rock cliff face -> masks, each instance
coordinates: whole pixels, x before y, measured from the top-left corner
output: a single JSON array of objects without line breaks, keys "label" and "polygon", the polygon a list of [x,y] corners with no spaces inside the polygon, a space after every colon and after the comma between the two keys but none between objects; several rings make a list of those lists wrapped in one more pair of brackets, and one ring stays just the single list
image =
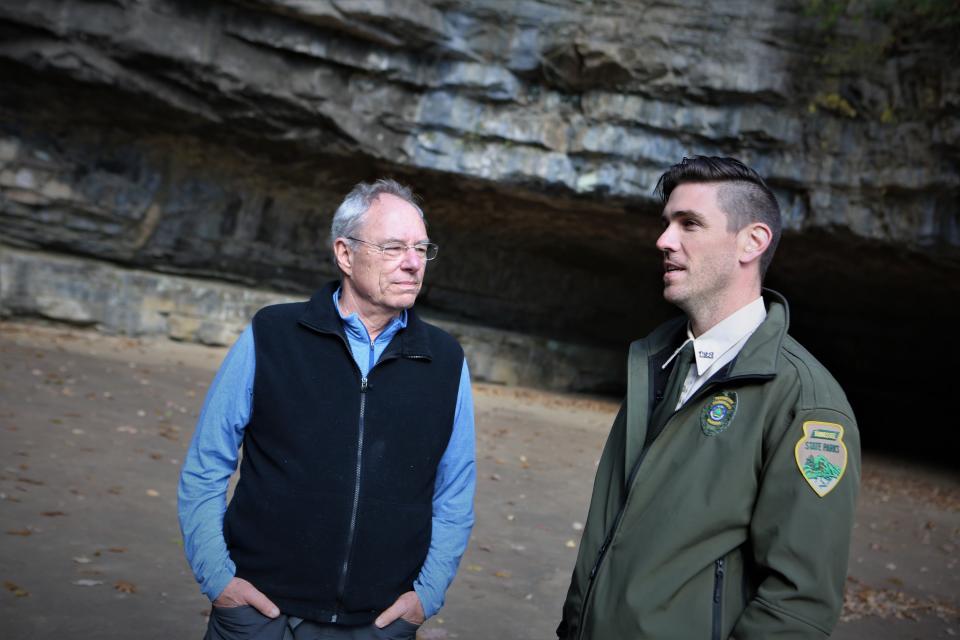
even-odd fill
[{"label": "rock cliff face", "polygon": [[[32,1],[0,4],[0,242],[12,248],[83,256],[113,265],[301,295],[335,273],[324,247],[330,216],[341,196],[358,180],[392,174],[420,192],[441,256],[431,267],[421,305],[440,317],[619,351],[671,312],[660,300],[655,238],[660,228],[652,189],[663,168],[692,153],[739,156],[768,177],[783,206],[788,229],[769,281],[793,301],[795,334],[834,369],[863,415],[881,418],[877,390],[904,416],[912,396],[937,380],[915,373],[927,352],[925,339],[960,317],[943,302],[960,294],[960,59],[950,3],[904,3],[883,15],[880,3],[778,2],[610,1],[378,0],[252,0],[198,4],[178,0]],[[618,370],[578,388],[610,389],[624,378]],[[29,291],[6,309],[28,309]]]}]

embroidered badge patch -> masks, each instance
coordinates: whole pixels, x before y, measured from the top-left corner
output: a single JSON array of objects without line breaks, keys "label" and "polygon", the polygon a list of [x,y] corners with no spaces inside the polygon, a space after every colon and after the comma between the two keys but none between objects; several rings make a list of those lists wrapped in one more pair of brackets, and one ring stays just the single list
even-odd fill
[{"label": "embroidered badge patch", "polygon": [[716,395],[702,408],[700,419],[701,429],[705,435],[710,436],[716,435],[725,431],[734,418],[737,407],[737,394],[733,391],[727,391]]},{"label": "embroidered badge patch", "polygon": [[848,459],[846,446],[843,441],[844,429],[840,424],[812,421],[808,421],[803,424],[803,435],[795,447],[795,458],[799,469],[805,480],[820,497],[827,495],[839,482],[845,471]]}]

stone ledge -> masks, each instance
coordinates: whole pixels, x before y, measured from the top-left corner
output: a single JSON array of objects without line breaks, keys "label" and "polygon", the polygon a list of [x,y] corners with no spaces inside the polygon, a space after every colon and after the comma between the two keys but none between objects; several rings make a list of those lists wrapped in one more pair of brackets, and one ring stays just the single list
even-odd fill
[{"label": "stone ledge", "polygon": [[[232,344],[257,310],[263,306],[300,299],[272,291],[121,267],[113,263],[42,252],[29,251],[0,246],[0,317],[35,317],[56,322],[92,327],[102,332],[135,336],[152,335],[178,340],[220,346]],[[623,387],[625,374],[625,357],[623,353],[435,318],[425,312],[425,318],[453,334],[464,347],[474,381],[526,386],[557,391],[612,391]]]}]

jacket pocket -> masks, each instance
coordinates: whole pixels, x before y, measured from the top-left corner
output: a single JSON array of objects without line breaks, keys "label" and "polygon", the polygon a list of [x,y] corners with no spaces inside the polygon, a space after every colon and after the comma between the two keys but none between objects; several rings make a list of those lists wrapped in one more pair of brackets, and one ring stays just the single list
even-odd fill
[{"label": "jacket pocket", "polygon": [[725,561],[723,557],[715,561],[713,598],[712,607],[712,640],[721,640],[722,629],[723,596],[725,572]]}]

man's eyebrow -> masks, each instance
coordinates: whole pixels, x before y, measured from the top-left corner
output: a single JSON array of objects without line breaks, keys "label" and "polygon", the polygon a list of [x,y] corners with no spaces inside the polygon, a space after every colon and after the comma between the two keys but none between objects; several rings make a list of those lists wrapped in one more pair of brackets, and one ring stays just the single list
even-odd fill
[{"label": "man's eyebrow", "polygon": [[[406,244],[406,240],[401,239],[397,238],[389,238],[382,241],[381,244],[385,245],[390,244]],[[423,238],[425,239],[418,240],[413,243],[414,245],[419,244],[429,243],[431,242],[429,238]]]},{"label": "man's eyebrow", "polygon": [[702,223],[706,220],[703,215],[693,210],[679,210],[668,213],[664,212],[661,216],[661,219],[668,223],[671,219],[685,218],[690,219],[696,222]]}]

